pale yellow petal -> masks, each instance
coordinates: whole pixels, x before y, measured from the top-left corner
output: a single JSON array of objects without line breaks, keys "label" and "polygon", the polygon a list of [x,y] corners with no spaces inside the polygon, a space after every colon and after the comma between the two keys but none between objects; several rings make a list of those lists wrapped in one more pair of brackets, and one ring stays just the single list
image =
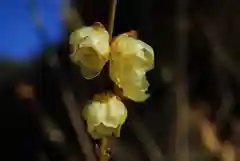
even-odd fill
[{"label": "pale yellow petal", "polygon": [[122,70],[120,70],[116,68],[110,64],[110,76],[113,81],[123,90],[123,94],[125,97],[137,102],[145,101],[149,96],[149,95],[144,93],[148,90],[149,84],[147,80],[146,73],[146,71],[142,69],[135,69],[132,67],[127,67],[126,69],[122,68]]},{"label": "pale yellow petal", "polygon": [[123,95],[126,97],[127,97],[132,100],[136,102],[143,102],[147,100],[150,96],[150,95],[144,92],[138,91],[131,91],[127,92],[129,91],[124,91]]},{"label": "pale yellow petal", "polygon": [[[129,36],[125,34],[123,34],[119,36],[112,42],[111,47],[111,56],[113,60],[120,59],[124,60],[125,63],[129,63],[136,67],[141,68],[148,70],[152,68],[154,64],[154,52],[151,46],[142,41]],[[125,57],[124,58],[124,59],[121,58]]]},{"label": "pale yellow petal", "polygon": [[70,42],[72,49],[71,60],[81,68],[81,72],[83,76],[87,79],[91,79],[95,77],[100,74],[101,71],[108,60],[109,58],[110,47],[109,46],[109,35],[105,28],[101,27],[91,26],[89,27],[84,27],[77,30],[73,32],[70,36]]},{"label": "pale yellow petal", "polygon": [[116,128],[114,132],[115,137],[120,137],[121,126],[120,126]]},{"label": "pale yellow petal", "polygon": [[115,38],[111,45],[111,55],[109,73],[111,79],[117,86],[123,90],[123,95],[128,98],[134,101],[139,102],[144,101],[150,96],[146,93],[149,86],[148,80],[147,82],[146,72],[152,69],[154,65],[154,53],[152,47],[142,41],[139,40],[126,34],[123,34]]},{"label": "pale yellow petal", "polygon": [[102,121],[103,120],[104,120],[106,116],[106,104],[102,104],[101,102],[95,102],[95,101],[91,103],[85,107],[84,108],[83,113],[85,117],[83,117],[87,120],[88,124],[94,125],[92,126],[99,125]]},{"label": "pale yellow petal", "polygon": [[119,100],[115,97],[112,97],[107,103],[107,107],[106,105],[107,111],[107,116],[103,123],[105,125],[109,127],[117,128],[121,123],[122,125],[123,118],[125,115],[127,110],[124,104]]},{"label": "pale yellow petal", "polygon": [[95,95],[93,101],[86,106],[83,111],[83,117],[86,121],[88,126],[88,133],[95,139],[100,138],[106,136],[111,136],[116,134],[116,131],[125,122],[127,117],[127,110],[125,106],[115,95],[106,93],[106,94],[99,95]]},{"label": "pale yellow petal", "polygon": [[149,94],[147,94],[147,92],[146,88],[145,88],[141,86],[136,86],[129,84],[130,85],[123,86],[122,90],[123,92],[123,96],[136,102],[142,102],[146,100],[149,96]]}]

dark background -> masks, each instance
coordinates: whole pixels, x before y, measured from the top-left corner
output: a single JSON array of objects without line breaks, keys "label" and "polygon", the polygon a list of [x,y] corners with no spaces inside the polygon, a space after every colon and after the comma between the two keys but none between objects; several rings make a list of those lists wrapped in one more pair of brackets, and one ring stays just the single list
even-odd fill
[{"label": "dark background", "polygon": [[[46,57],[39,59],[32,69],[8,82],[1,92],[1,136],[2,156],[5,160],[24,161],[37,160],[37,154],[43,151],[52,160],[68,160],[72,158],[84,158],[76,138],[76,134],[69,118],[67,109],[61,94],[65,88],[72,88],[80,108],[91,98],[94,93],[103,91],[112,88],[112,84],[107,75],[107,70],[103,72],[101,76],[91,81],[87,81],[82,78],[77,67],[70,63],[68,56],[70,52],[67,42],[56,47],[49,47],[47,54],[57,54],[60,59],[60,68],[50,67]],[[151,85],[149,91],[152,97],[144,103],[138,104],[129,101],[125,103],[129,109],[129,120],[123,128],[121,140],[114,141],[116,153],[113,149],[113,160],[137,160],[148,160],[148,153],[131,124],[131,120],[135,121],[139,118],[161,150],[165,157],[170,160],[172,154],[171,147],[172,130],[175,126],[176,114],[176,87],[174,89],[175,73],[179,73],[177,63],[176,55],[178,48],[178,31],[176,27],[179,6],[176,1],[148,0],[119,0],[117,10],[115,22],[114,36],[133,29],[137,31],[140,39],[150,44],[155,49],[155,68],[148,73],[148,79]],[[187,11],[188,18],[187,29],[188,50],[187,59],[187,84],[189,91],[188,96],[191,108],[203,109],[208,112],[207,118],[218,127],[218,136],[223,140],[231,140],[234,131],[230,127],[231,123],[239,116],[239,73],[239,23],[239,5],[237,0],[221,1],[189,0]],[[110,0],[82,0],[73,3],[86,25],[91,25],[94,21],[99,21],[107,26],[110,7]],[[62,130],[66,138],[64,142],[53,142],[43,133],[46,126],[41,121],[47,118],[55,122],[57,128]],[[18,82],[29,84],[34,88],[34,99],[19,99],[13,91]],[[230,92],[231,98],[229,103],[232,108],[227,110],[228,115],[221,118],[217,118],[217,111],[226,100]],[[168,80],[163,73],[167,70],[174,76]],[[212,160],[212,156],[208,154],[206,158],[203,157],[199,160]],[[130,150],[133,157],[123,155]],[[198,155],[202,156],[204,150],[199,150]]]}]

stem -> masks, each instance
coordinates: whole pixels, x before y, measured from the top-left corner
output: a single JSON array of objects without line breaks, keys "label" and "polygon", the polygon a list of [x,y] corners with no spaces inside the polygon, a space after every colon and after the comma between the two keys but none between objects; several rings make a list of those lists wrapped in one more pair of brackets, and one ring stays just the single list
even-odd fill
[{"label": "stem", "polygon": [[100,161],[108,161],[108,152],[107,154],[108,146],[108,138],[104,137],[104,139],[103,137],[101,141],[100,154]]},{"label": "stem", "polygon": [[[115,17],[117,2],[117,0],[112,0],[110,13],[109,16],[109,21],[108,30],[110,37],[110,42],[111,42],[114,26]],[[108,139],[107,137],[103,137],[101,141],[100,154],[100,161],[108,161],[108,159],[109,157],[107,152],[108,148]]]},{"label": "stem", "polygon": [[110,40],[111,42],[113,32],[114,26],[115,17],[117,4],[117,0],[112,0],[110,13],[109,16],[110,16],[109,19],[108,31],[110,36]]}]

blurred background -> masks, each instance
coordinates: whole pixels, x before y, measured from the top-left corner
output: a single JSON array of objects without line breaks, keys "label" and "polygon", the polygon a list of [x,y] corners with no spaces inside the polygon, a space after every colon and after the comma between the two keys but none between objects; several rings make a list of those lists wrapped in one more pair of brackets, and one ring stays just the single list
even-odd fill
[{"label": "blurred background", "polygon": [[[113,36],[131,30],[137,30],[140,39],[150,44],[155,51],[155,68],[148,72],[148,77],[151,97],[144,103],[136,103],[129,101],[125,101],[129,114],[127,122],[123,128],[119,139],[111,139],[109,146],[111,150],[110,160],[117,161],[171,161],[175,160],[184,161],[209,161],[213,160],[236,161],[240,160],[240,109],[240,76],[239,55],[240,21],[239,13],[240,1],[234,0],[141,0],[118,0],[114,31]],[[81,111],[87,101],[91,99],[94,93],[111,90],[113,85],[109,78],[106,70],[94,80],[86,81],[81,75],[78,67],[71,63],[69,57],[70,52],[68,40],[68,35],[74,30],[85,25],[90,25],[97,20],[107,27],[111,3],[111,0],[93,0],[65,1],[61,0],[41,1],[13,1],[9,0],[0,3],[1,30],[2,38],[0,47],[1,57],[0,105],[1,141],[2,150],[0,151],[2,160],[31,161],[96,161],[98,157],[97,143],[90,138],[86,132],[85,124],[81,117]],[[27,22],[27,16],[21,16],[20,11],[28,9],[31,21]],[[42,21],[39,21],[38,17],[42,17]]]}]

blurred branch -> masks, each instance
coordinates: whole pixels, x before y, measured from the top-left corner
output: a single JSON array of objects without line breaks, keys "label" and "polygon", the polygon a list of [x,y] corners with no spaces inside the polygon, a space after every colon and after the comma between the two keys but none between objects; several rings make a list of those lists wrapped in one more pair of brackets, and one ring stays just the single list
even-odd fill
[{"label": "blurred branch", "polygon": [[240,82],[240,68],[238,64],[236,64],[234,60],[230,57],[228,52],[227,52],[223,46],[220,41],[220,39],[217,32],[216,27],[213,26],[215,25],[211,25],[207,22],[202,20],[203,30],[211,45],[213,49],[214,55],[214,59],[217,59],[214,61],[216,61],[224,68],[233,76]]},{"label": "blurred branch", "polygon": [[218,138],[216,133],[216,129],[214,125],[209,122],[204,116],[199,122],[199,126],[201,135],[201,139],[203,143],[203,144],[212,154],[217,155],[220,153],[221,149],[221,143]]},{"label": "blurred branch", "polygon": [[188,22],[189,24],[188,15],[188,9],[187,11],[188,4],[188,0],[179,0],[177,1],[176,24],[176,31],[177,35],[176,40],[176,67],[175,80],[176,102],[176,128],[175,143],[174,160],[179,161],[188,161],[189,159],[189,147],[188,142],[189,124],[188,120],[189,115],[188,94],[188,83],[187,79],[188,55],[187,50],[188,52]]},{"label": "blurred branch", "polygon": [[97,161],[93,152],[93,148],[90,140],[87,134],[84,129],[85,129],[84,123],[80,115],[81,112],[78,110],[78,106],[74,98],[73,92],[69,89],[63,89],[62,93],[63,95],[63,99],[66,105],[69,112],[69,116],[72,122],[74,128],[77,135],[77,139],[83,150],[83,154],[84,153],[86,157],[86,161]]},{"label": "blurred branch", "polygon": [[217,126],[218,128],[222,126],[223,121],[225,121],[230,117],[231,111],[231,110],[234,106],[234,99],[232,91],[230,85],[230,83],[227,77],[228,77],[222,69],[221,65],[218,61],[216,57],[217,57],[217,54],[213,54],[212,61],[214,66],[214,70],[218,88],[221,95],[221,105],[219,109],[217,111],[216,120]]},{"label": "blurred branch", "polygon": [[[221,127],[222,122],[229,118],[231,110],[234,106],[234,101],[233,94],[231,90],[230,84],[227,73],[223,71],[227,71],[239,81],[240,81],[240,71],[237,64],[229,57],[227,53],[228,53],[221,44],[220,39],[216,30],[210,25],[207,22],[203,21],[203,29],[205,34],[208,39],[210,44],[213,49],[213,53],[212,60],[214,70],[218,88],[220,90],[222,103],[221,104],[220,108],[218,109],[216,119],[218,128],[219,127]],[[222,70],[225,69],[227,70]]]},{"label": "blurred branch", "polygon": [[216,129],[214,125],[209,122],[206,118],[202,118],[199,123],[200,126],[199,126],[201,134],[201,138],[203,142],[203,145],[214,155],[220,158],[220,160],[225,161],[234,161],[236,156],[235,152],[234,147],[230,142],[223,142],[219,141],[219,140],[216,133]]},{"label": "blurred branch", "polygon": [[81,111],[77,110],[80,108],[78,108],[79,106],[75,100],[73,92],[69,86],[69,84],[66,84],[64,76],[62,76],[62,72],[60,67],[60,63],[58,58],[56,54],[52,54],[50,58],[48,59],[55,60],[55,62],[51,61],[50,67],[51,65],[60,82],[61,86],[61,88],[62,98],[65,104],[68,111],[69,117],[71,121],[77,136],[77,139],[80,146],[81,147],[86,158],[86,161],[96,161],[96,158],[94,154],[92,145],[91,141],[88,136],[86,132],[85,133],[85,128],[83,120],[81,118]]},{"label": "blurred branch", "polygon": [[[141,159],[139,154],[137,150],[129,144],[123,142],[122,140],[112,139],[111,142],[111,156],[112,156],[114,160],[119,161],[140,161]],[[128,152],[131,151],[131,155],[122,155],[125,154],[130,153]]]},{"label": "blurred branch", "polygon": [[69,150],[70,148],[67,143],[63,132],[59,127],[56,122],[47,115],[41,107],[39,107],[39,102],[36,101],[35,94],[35,87],[30,84],[23,82],[19,82],[15,87],[15,91],[18,96],[21,100],[28,100],[28,103],[31,103],[31,109],[33,112],[35,118],[36,116],[38,120],[39,119],[40,123],[40,127],[42,131],[40,133],[42,141],[43,149],[42,149],[45,155],[38,156],[42,159],[48,160],[53,161],[51,160],[68,159],[74,156],[69,155]]},{"label": "blurred branch", "polygon": [[163,161],[164,159],[163,155],[160,148],[158,146],[154,140],[149,132],[149,131],[144,125],[144,124],[139,117],[135,114],[131,115],[131,118],[129,118],[129,124],[134,133],[138,139],[142,144],[148,156],[151,161]]},{"label": "blurred branch", "polygon": [[[50,57],[47,58],[48,64],[52,67],[60,81],[61,87],[62,98],[65,104],[68,111],[69,117],[70,119],[77,136],[77,138],[79,145],[82,149],[87,161],[96,161],[96,158],[94,154],[92,145],[90,140],[87,134],[84,129],[85,129],[84,123],[80,116],[81,112],[81,111],[78,110],[78,106],[79,106],[75,100],[73,92],[69,86],[69,83],[66,87],[66,84],[64,76],[62,76],[62,70],[61,72],[60,62],[56,53],[52,53]],[[63,12],[63,17],[65,22],[71,30],[74,30],[80,27],[84,24],[82,19],[77,10],[75,6],[74,7],[75,3],[69,0],[65,0],[65,9]]]},{"label": "blurred branch", "polygon": [[75,1],[69,0],[64,0],[64,5],[63,18],[68,27],[72,30],[74,30],[83,26],[84,24],[84,22],[82,18],[79,14],[76,8],[76,3],[73,2]]}]

